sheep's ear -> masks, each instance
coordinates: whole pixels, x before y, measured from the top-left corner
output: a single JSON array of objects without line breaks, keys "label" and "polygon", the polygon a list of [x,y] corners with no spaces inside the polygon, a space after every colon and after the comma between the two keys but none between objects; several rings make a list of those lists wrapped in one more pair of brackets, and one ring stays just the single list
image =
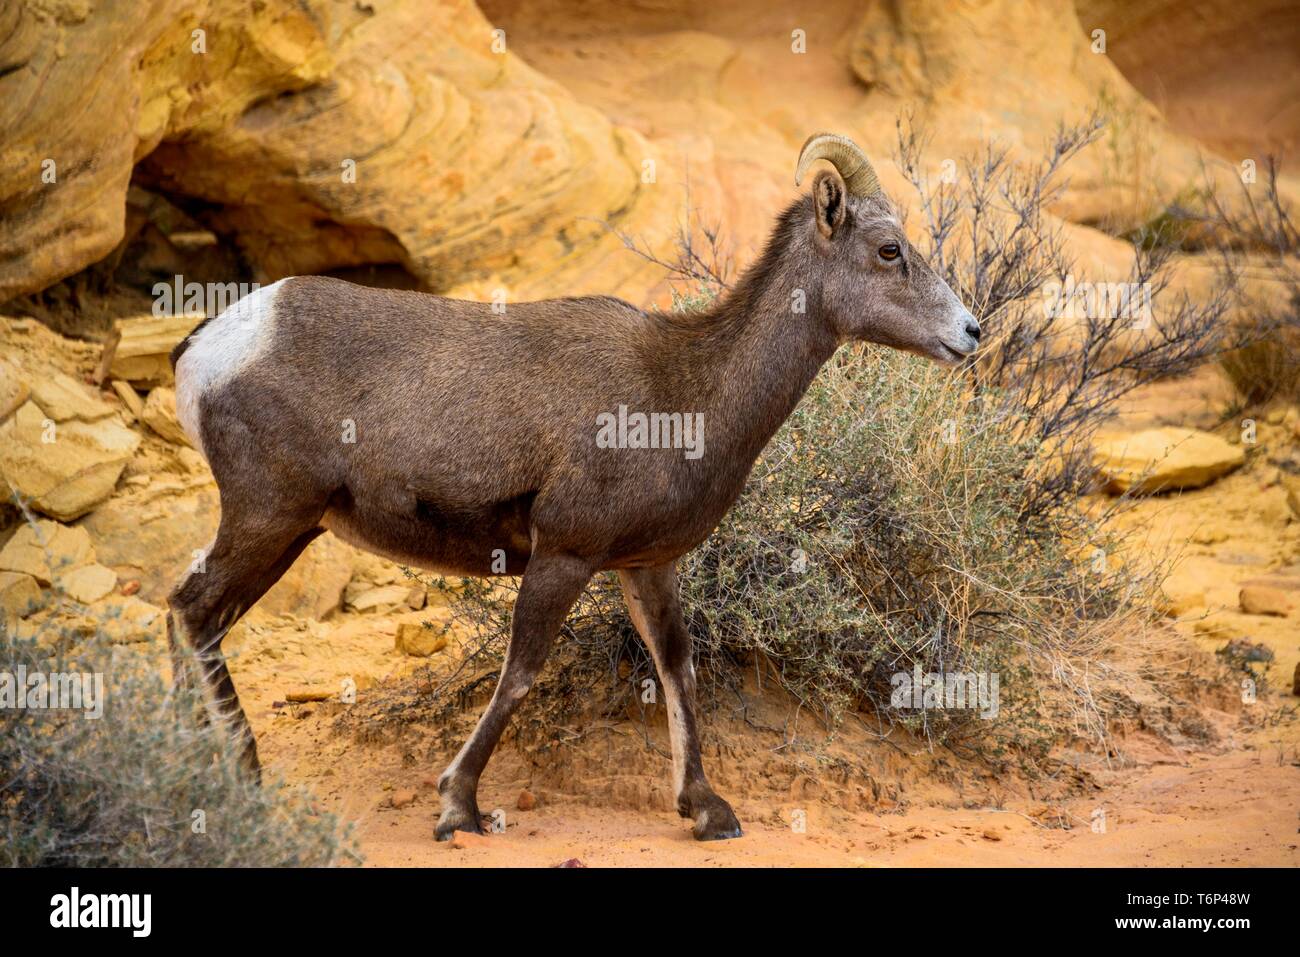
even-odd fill
[{"label": "sheep's ear", "polygon": [[818,173],[813,184],[812,196],[818,230],[825,238],[830,239],[843,223],[846,215],[846,206],[847,196],[844,182],[837,171],[826,170]]}]

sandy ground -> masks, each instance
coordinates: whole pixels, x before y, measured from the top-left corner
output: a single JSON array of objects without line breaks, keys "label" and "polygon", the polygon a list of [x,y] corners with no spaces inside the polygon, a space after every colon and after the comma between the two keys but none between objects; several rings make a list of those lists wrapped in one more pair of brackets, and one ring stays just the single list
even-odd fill
[{"label": "sandy ground", "polygon": [[[1134,740],[1130,768],[1091,771],[1085,793],[1062,799],[1035,796],[1041,788],[1012,783],[1015,793],[971,786],[965,799],[941,785],[928,786],[924,769],[898,769],[906,805],[884,813],[877,809],[846,810],[836,794],[793,797],[799,787],[742,788],[735,805],[747,833],[740,840],[702,844],[691,839],[688,822],[642,798],[637,807],[609,805],[604,773],[569,782],[565,791],[535,784],[544,771],[507,744],[493,757],[479,794],[483,813],[503,812],[504,830],[440,845],[431,838],[439,806],[432,784],[444,759],[413,763],[392,746],[369,747],[344,739],[331,729],[330,712],[296,716],[284,708],[253,713],[268,765],[292,783],[308,785],[327,807],[354,821],[359,845],[368,866],[473,867],[477,866],[548,867],[576,859],[586,866],[832,866],[1292,866],[1300,864],[1300,730],[1293,703],[1277,695],[1260,700],[1260,726],[1246,730],[1228,714],[1214,714],[1225,738],[1213,750],[1187,753]],[[660,780],[653,771],[624,775],[644,789]],[[526,787],[538,797],[534,809],[517,810],[519,795]],[[404,790],[412,802],[397,809],[390,805]],[[736,799],[738,792],[717,781],[720,792]],[[741,764],[757,760],[753,754],[736,757]]]},{"label": "sandy ground", "polygon": [[[809,822],[804,833],[762,819],[764,809],[742,801],[737,810],[747,831],[740,840],[701,844],[692,840],[687,823],[670,814],[589,808],[573,802],[507,815],[506,830],[456,847],[429,840],[435,805],[425,800],[406,810],[377,813],[363,824],[359,834],[369,864],[380,866],[551,866],[575,858],[588,866],[778,866],[821,867],[920,866],[1292,866],[1300,864],[1300,768],[1294,734],[1289,744],[1214,756],[1198,756],[1184,763],[1143,769],[1093,801],[1075,802],[1058,808],[1069,829],[1039,823],[1019,801],[1001,809],[922,808],[891,815],[857,814],[833,821]],[[1092,813],[1099,807],[1106,812],[1104,833],[1093,832]]]}]

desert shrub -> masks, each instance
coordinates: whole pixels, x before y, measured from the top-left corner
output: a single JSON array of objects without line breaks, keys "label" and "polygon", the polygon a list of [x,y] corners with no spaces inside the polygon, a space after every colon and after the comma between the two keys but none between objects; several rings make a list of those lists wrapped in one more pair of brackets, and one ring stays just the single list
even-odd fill
[{"label": "desert shrub", "polygon": [[1261,404],[1275,398],[1294,400],[1300,398],[1300,273],[1295,262],[1300,250],[1300,235],[1278,190],[1278,165],[1270,157],[1262,181],[1241,184],[1239,197],[1224,201],[1209,184],[1203,191],[1203,202],[1184,216],[1219,239],[1225,277],[1234,276],[1244,268],[1235,254],[1240,250],[1253,255],[1249,266],[1251,274],[1274,285],[1277,295],[1242,293],[1233,323],[1238,342],[1224,352],[1219,361],[1244,403]]},{"label": "desert shrub", "polygon": [[1275,398],[1294,400],[1300,398],[1300,295],[1292,295],[1289,307],[1283,310],[1257,304],[1248,305],[1238,321],[1238,328],[1251,342],[1225,352],[1219,362],[1242,401],[1251,405],[1263,404]]},{"label": "desert shrub", "polygon": [[[1160,568],[1141,571],[1119,564],[1108,522],[1111,508],[1083,509],[1078,500],[1095,482],[1089,449],[1096,430],[1126,392],[1157,378],[1183,373],[1215,354],[1227,292],[1198,300],[1165,294],[1170,248],[1151,235],[1135,236],[1129,281],[1149,290],[1162,306],[1136,330],[1130,315],[1077,316],[1044,308],[1043,285],[1071,273],[1059,228],[1044,211],[1059,190],[1061,167],[1099,136],[1099,121],[1061,129],[1040,166],[1013,168],[996,145],[967,160],[959,182],[931,186],[921,171],[922,137],[900,122],[898,164],[916,188],[923,217],[921,250],[977,315],[986,333],[980,359],[954,372],[884,349],[840,350],[763,453],[739,501],[708,540],[680,561],[681,585],[706,704],[744,710],[746,681],[775,681],[829,728],[854,713],[882,731],[899,724],[931,741],[976,745],[989,755],[1013,747],[1031,760],[1066,733],[1104,740],[1110,716],[1151,673],[1141,655],[1126,654],[1142,641]],[[616,577],[595,579],[567,622],[560,644],[569,650],[525,710],[523,728],[561,727],[575,711],[598,706],[615,715],[636,704],[639,681],[653,672],[624,613]],[[508,636],[512,586],[469,587],[453,601],[456,622],[474,637],[474,650],[458,673],[430,686],[434,699],[490,675]],[[998,675],[1000,701],[996,720],[981,720],[978,711],[912,707],[893,698],[895,675],[913,673]],[[702,242],[683,238],[669,276],[678,281],[676,308],[696,308],[727,287],[727,276],[715,272],[717,233],[705,231]]]},{"label": "desert shrub", "polygon": [[333,816],[316,812],[309,797],[268,781],[260,787],[241,773],[226,731],[197,721],[199,701],[190,693],[173,694],[163,683],[156,662],[134,646],[113,644],[100,635],[60,634],[57,625],[34,637],[16,638],[0,621],[0,682],[22,675],[79,674],[102,676],[102,716],[88,719],[82,710],[17,708],[8,700],[0,708],[0,864],[7,866],[322,866],[354,858],[347,835]]}]

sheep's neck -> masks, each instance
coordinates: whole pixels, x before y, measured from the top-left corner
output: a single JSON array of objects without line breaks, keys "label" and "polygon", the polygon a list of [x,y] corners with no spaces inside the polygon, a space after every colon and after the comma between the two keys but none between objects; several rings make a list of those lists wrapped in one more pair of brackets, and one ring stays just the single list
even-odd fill
[{"label": "sheep's neck", "polygon": [[819,371],[839,344],[816,310],[816,296],[809,295],[806,313],[793,313],[790,294],[773,281],[747,275],[711,314],[707,348],[704,342],[694,356],[704,367],[697,380],[709,383],[700,398],[710,453],[750,466],[797,405]]}]

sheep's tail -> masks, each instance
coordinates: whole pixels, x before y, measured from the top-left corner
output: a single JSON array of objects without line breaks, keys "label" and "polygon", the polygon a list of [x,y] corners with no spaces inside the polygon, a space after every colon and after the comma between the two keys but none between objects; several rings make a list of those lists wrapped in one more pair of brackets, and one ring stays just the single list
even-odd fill
[{"label": "sheep's tail", "polygon": [[174,347],[169,356],[171,366],[174,371],[180,358],[188,348],[194,338],[205,325],[212,320],[212,317],[204,317],[194,328],[189,334]]}]

